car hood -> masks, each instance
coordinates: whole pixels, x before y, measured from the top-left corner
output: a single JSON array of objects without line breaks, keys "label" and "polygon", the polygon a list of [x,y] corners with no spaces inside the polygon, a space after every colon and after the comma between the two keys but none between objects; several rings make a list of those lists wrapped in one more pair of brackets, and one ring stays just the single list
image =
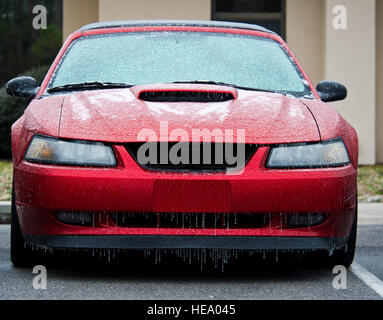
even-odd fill
[{"label": "car hood", "polygon": [[[61,113],[59,136],[63,138],[118,142],[128,142],[143,141],[145,135],[160,141],[191,141],[202,140],[195,135],[196,130],[210,130],[215,137],[212,141],[224,140],[228,143],[232,131],[234,142],[239,142],[244,133],[246,143],[267,144],[310,141],[320,141],[320,135],[314,117],[308,108],[301,100],[279,94],[235,89],[230,87],[223,87],[208,85],[190,85],[181,87],[182,90],[214,90],[214,92],[230,92],[235,99],[222,102],[150,102],[139,99],[140,92],[147,89],[147,86],[138,86],[126,89],[113,89],[77,92],[65,96]],[[150,89],[159,91],[170,88],[162,85],[155,86],[151,85]],[[213,130],[220,130],[229,134],[221,139],[219,134],[215,135]]]}]

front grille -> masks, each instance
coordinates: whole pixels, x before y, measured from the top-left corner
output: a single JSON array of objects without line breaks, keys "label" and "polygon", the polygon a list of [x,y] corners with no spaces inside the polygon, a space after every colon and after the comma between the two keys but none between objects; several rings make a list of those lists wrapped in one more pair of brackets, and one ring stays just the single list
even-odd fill
[{"label": "front grille", "polygon": [[196,91],[180,91],[175,90],[171,91],[144,91],[140,93],[138,98],[145,101],[152,102],[188,102],[203,103],[218,102],[222,102],[235,99],[234,98],[233,94],[228,92],[218,92]]},{"label": "front grille", "polygon": [[126,213],[112,213],[112,219],[116,226],[127,228],[170,228],[193,229],[244,229],[265,228],[270,222],[273,215],[265,214],[243,213],[159,213],[151,213],[130,212]]},{"label": "front grille", "polygon": [[129,143],[124,146],[141,167],[151,170],[170,171],[225,171],[231,169],[242,169],[254,154],[257,149],[257,145],[251,144],[219,143],[174,142],[144,142],[140,143]]}]

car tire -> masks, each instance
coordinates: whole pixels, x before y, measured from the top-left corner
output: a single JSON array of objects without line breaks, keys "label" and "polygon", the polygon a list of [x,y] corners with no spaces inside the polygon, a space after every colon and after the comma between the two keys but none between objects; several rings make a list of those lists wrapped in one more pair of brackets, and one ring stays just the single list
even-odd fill
[{"label": "car tire", "polygon": [[345,245],[340,248],[335,249],[332,255],[328,259],[330,266],[341,265],[345,266],[347,269],[351,265],[354,259],[356,247],[357,232],[358,210],[358,203],[356,203],[355,213],[352,228],[349,236]]},{"label": "car tire", "polygon": [[34,252],[29,247],[25,246],[25,242],[21,230],[18,218],[16,205],[15,202],[15,193],[13,188],[12,192],[11,213],[11,223],[10,246],[10,259],[14,267],[29,267],[33,266],[34,262],[33,255]]}]

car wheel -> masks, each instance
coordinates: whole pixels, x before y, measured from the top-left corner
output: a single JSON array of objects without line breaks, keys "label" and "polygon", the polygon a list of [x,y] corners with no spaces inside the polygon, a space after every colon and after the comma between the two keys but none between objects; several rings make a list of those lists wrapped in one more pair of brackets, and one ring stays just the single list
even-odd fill
[{"label": "car wheel", "polygon": [[33,253],[30,248],[25,246],[24,239],[22,234],[17,214],[17,211],[15,203],[15,193],[13,188],[12,192],[11,213],[11,224],[10,247],[10,257],[12,264],[16,267],[29,267],[33,266]]},{"label": "car wheel", "polygon": [[357,231],[358,209],[358,203],[356,203],[355,215],[352,227],[351,232],[348,239],[346,244],[340,248],[334,250],[333,254],[329,257],[329,261],[328,261],[331,266],[339,265],[343,265],[347,268],[351,265],[354,259],[356,246]]}]

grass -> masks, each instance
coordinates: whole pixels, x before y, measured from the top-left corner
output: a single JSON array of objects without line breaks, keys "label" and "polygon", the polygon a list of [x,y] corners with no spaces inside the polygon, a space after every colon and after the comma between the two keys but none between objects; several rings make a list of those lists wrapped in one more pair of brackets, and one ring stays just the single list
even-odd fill
[{"label": "grass", "polygon": [[[383,202],[383,165],[377,165],[375,166],[360,166],[358,173],[358,196],[360,202]],[[12,176],[12,165],[11,161],[0,160],[0,201],[11,201]]]},{"label": "grass", "polygon": [[360,202],[383,202],[383,165],[376,165],[374,166],[360,166],[358,172],[358,196]]}]

